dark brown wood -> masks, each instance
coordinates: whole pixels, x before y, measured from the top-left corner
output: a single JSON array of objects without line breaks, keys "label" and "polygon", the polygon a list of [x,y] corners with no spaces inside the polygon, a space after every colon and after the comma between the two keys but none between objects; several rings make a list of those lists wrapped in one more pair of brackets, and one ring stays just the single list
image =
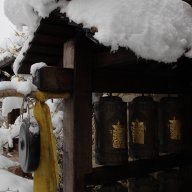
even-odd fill
[{"label": "dark brown wood", "polygon": [[26,55],[25,58],[25,62],[31,63],[32,64],[40,62],[44,62],[50,65],[54,65],[54,64],[56,65],[59,61],[60,58],[57,56],[46,55],[36,54],[29,54],[31,55]]},{"label": "dark brown wood", "polygon": [[10,124],[14,124],[16,119],[20,114],[20,109],[14,109],[9,113],[8,114],[8,126]]},{"label": "dark brown wood", "polygon": [[[184,69],[187,73],[187,69],[192,69],[190,65],[191,59],[183,56],[179,58],[177,62],[169,63],[165,63],[152,60],[147,60],[143,58],[139,57],[137,57],[133,51],[122,48],[114,52],[113,52],[108,48],[100,46],[100,49],[98,45],[99,50],[95,52],[95,59],[94,68],[97,69],[106,69],[104,68],[111,69],[124,69],[128,71],[126,72],[133,71],[142,71],[148,73],[156,72],[158,71],[162,71],[166,73],[171,71],[175,71],[180,72],[177,70],[179,70],[183,71]],[[97,47],[97,45],[94,46]]]},{"label": "dark brown wood", "polygon": [[74,28],[73,28],[69,26],[65,23],[62,23],[62,22],[58,24],[51,23],[47,23],[43,22],[42,23],[36,32],[38,34],[42,34],[58,37],[63,37],[68,38],[72,37],[75,32]]},{"label": "dark brown wood", "polygon": [[65,92],[71,92],[73,87],[73,69],[68,69],[53,67],[45,67],[41,68],[35,72],[35,76],[33,78],[33,84],[35,84],[39,90],[43,91],[60,93]]},{"label": "dark brown wood", "polygon": [[95,68],[102,67],[112,67],[118,65],[118,68],[121,64],[125,64],[126,62],[126,65],[136,63],[137,61],[135,54],[131,51],[128,51],[124,49],[121,49],[115,52],[112,52],[109,50],[102,52],[98,52],[96,55],[96,57]]},{"label": "dark brown wood", "polygon": [[[63,46],[67,49],[71,49],[72,54],[75,49],[74,56],[75,56],[74,60],[69,59],[72,63],[65,63],[64,67],[70,67],[74,64],[74,74],[73,95],[71,99],[64,101],[64,154],[63,158],[64,164],[64,168],[63,172],[64,176],[64,180],[63,184],[64,188],[64,192],[84,192],[84,174],[92,172],[92,125],[91,116],[92,112],[91,91],[91,71],[90,64],[93,58],[87,47],[83,45],[85,40],[83,36],[81,37],[75,39],[73,43],[68,43],[73,47],[67,46]],[[71,55],[67,54],[66,57]],[[63,51],[68,52],[68,50]]]},{"label": "dark brown wood", "polygon": [[191,116],[192,112],[192,94],[183,94],[180,96],[184,105],[184,109],[183,113],[184,119],[183,123],[184,125],[183,124],[184,130],[184,150],[188,152],[191,152],[192,154],[192,128],[191,130],[192,126],[192,120]]},{"label": "dark brown wood", "polygon": [[30,46],[27,52],[27,54],[36,54],[40,55],[39,54],[47,56],[55,56],[62,57],[62,46],[56,47],[57,46],[52,47],[48,46],[43,46],[36,44],[34,44]]},{"label": "dark brown wood", "polygon": [[118,92],[141,93],[191,93],[192,89],[192,78],[186,74],[181,80],[180,75],[174,75],[170,73],[168,74],[161,73],[161,74],[156,73],[150,74],[146,74],[142,71],[134,71],[130,72],[126,70],[117,70],[104,69],[100,70],[97,70],[93,71],[92,91],[95,92]]},{"label": "dark brown wood", "polygon": [[128,178],[135,177],[143,176],[149,173],[155,172],[160,170],[164,170],[183,165],[191,165],[192,163],[192,154],[186,154],[182,153],[184,154],[173,154],[161,156],[157,158],[153,159],[138,160],[126,163],[128,164],[124,166],[114,166],[100,167],[94,168],[91,174],[87,174],[85,178],[85,181],[87,185],[96,185],[108,183],[113,182],[119,180],[123,180]]},{"label": "dark brown wood", "polygon": [[57,37],[53,35],[40,34],[36,33],[35,35],[34,33],[34,38],[31,43],[42,45],[49,46],[57,46],[62,44],[64,39],[64,37]]}]

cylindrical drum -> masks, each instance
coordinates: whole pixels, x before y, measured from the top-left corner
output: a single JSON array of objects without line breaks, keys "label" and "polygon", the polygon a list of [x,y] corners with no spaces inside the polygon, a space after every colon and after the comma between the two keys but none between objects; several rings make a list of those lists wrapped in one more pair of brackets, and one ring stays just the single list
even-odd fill
[{"label": "cylindrical drum", "polygon": [[164,97],[160,100],[159,113],[159,132],[160,148],[160,152],[168,153],[172,153],[181,151],[183,147],[183,110],[182,103],[178,97]]},{"label": "cylindrical drum", "polygon": [[94,115],[96,132],[95,135],[95,160],[97,164],[106,165],[117,165],[126,163],[128,161],[127,140],[127,106],[126,102],[123,102],[121,98],[116,96],[107,96],[105,97],[101,97],[99,101],[94,103]]},{"label": "cylindrical drum", "polygon": [[139,96],[135,98],[129,104],[129,156],[135,159],[150,158],[152,158],[158,155],[158,144],[157,123],[157,104],[153,99],[152,97],[148,96]]}]

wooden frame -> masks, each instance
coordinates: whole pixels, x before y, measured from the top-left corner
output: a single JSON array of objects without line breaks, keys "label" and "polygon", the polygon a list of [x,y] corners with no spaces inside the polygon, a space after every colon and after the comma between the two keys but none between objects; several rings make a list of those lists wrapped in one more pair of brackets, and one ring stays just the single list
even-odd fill
[{"label": "wooden frame", "polygon": [[71,98],[64,101],[64,155],[63,153],[64,168],[63,172],[64,176],[64,182],[63,184],[65,192],[77,192],[84,191],[84,178],[85,174],[91,173],[92,169],[92,119],[91,121],[92,113],[92,104],[91,97],[92,99],[91,86],[91,72],[90,63],[92,59],[91,52],[88,58],[86,54],[90,52],[83,45],[84,36],[79,36],[72,40],[65,43],[64,48],[64,52],[69,53],[65,56],[64,67],[74,67],[74,75],[73,94]]},{"label": "wooden frame", "polygon": [[[95,168],[92,167],[92,92],[99,92],[159,93],[175,93],[183,95],[186,107],[186,126],[191,131],[192,123],[190,116],[192,113],[192,80],[191,76],[192,68],[190,59],[181,58],[175,63],[169,65],[152,61],[147,61],[137,57],[131,51],[121,48],[115,53],[111,53],[109,48],[98,44],[92,41],[92,37],[88,36],[86,31],[76,24],[72,24],[64,17],[57,17],[52,17],[42,20],[33,40],[32,41],[27,53],[21,63],[22,64],[19,72],[27,73],[33,61],[39,62],[46,61],[49,65],[60,66],[62,61],[64,68],[73,68],[73,84],[71,88],[72,95],[64,100],[64,155],[63,153],[64,168],[63,172],[64,176],[63,185],[64,187],[63,192],[84,192],[84,187],[88,184],[100,184],[113,181],[120,179],[124,179],[142,174],[165,169],[169,167],[191,164],[192,156],[190,136],[192,131],[185,137],[187,141],[186,145],[188,149],[186,153],[169,155],[155,159],[133,161],[124,166],[105,167]],[[57,30],[52,30],[55,26]],[[185,78],[180,78],[182,74]]]}]

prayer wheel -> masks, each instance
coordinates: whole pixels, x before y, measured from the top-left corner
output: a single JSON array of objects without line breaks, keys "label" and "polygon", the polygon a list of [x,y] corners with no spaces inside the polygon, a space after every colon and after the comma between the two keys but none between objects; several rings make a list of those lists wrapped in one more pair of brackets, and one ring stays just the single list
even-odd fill
[{"label": "prayer wheel", "polygon": [[167,153],[172,153],[181,151],[183,147],[183,111],[182,113],[183,109],[182,103],[178,97],[164,97],[160,99],[159,114],[159,132],[160,148],[160,152]]},{"label": "prayer wheel", "polygon": [[122,101],[123,100],[119,97],[115,96],[108,96],[104,97],[101,97],[99,101],[94,103],[94,111],[95,127],[96,131],[95,136],[95,161],[97,164],[106,165],[118,165],[126,163],[128,161],[127,140],[127,103]]},{"label": "prayer wheel", "polygon": [[152,97],[148,96],[139,96],[135,98],[129,104],[129,156],[133,158],[133,159],[152,158],[158,155],[158,137],[157,130],[158,132],[157,125],[157,104],[153,99]]},{"label": "prayer wheel", "polygon": [[39,165],[40,155],[40,134],[38,130],[38,124],[35,122],[29,122],[29,118],[25,118],[22,123],[20,127],[19,138],[19,146],[18,144],[19,152],[19,162],[22,169],[25,173],[29,173],[32,172],[37,169],[38,165]]}]

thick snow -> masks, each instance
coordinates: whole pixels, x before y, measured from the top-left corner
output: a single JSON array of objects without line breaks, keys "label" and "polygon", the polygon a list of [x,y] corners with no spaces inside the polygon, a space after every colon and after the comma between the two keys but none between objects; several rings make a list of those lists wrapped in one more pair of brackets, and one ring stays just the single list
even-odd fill
[{"label": "thick snow", "polygon": [[32,83],[30,79],[26,79],[25,81],[21,81],[19,77],[15,76],[17,77],[12,78],[12,80],[10,81],[4,81],[0,82],[0,91],[7,89],[14,89],[19,93],[26,95],[30,94],[32,91],[36,91],[37,89],[37,87]]},{"label": "thick snow", "polygon": [[16,58],[13,66],[13,71],[16,75],[18,70],[19,69],[20,63],[24,56],[24,54],[28,48],[29,47],[29,43],[30,43],[34,36],[33,34],[29,33],[28,39],[27,39],[22,48],[20,52]]},{"label": "thick snow", "polygon": [[18,166],[19,164],[18,162],[12,161],[4,156],[0,155],[0,191],[11,191],[28,192],[32,192],[33,186],[33,180],[29,180],[16,175],[11,173],[5,170],[9,168],[9,167]]},{"label": "thick snow", "polygon": [[0,26],[2,26],[4,27],[1,27],[0,34],[0,42],[1,44],[1,39],[7,38],[13,34],[14,30],[13,30],[15,27],[4,14],[4,7],[3,9],[4,5],[3,7],[4,3],[4,0],[1,0],[0,3]]},{"label": "thick snow", "polygon": [[5,170],[0,170],[0,191],[7,191],[9,188],[9,191],[13,191],[26,192],[32,192],[33,190],[33,181],[31,180],[29,180],[13,174]]},{"label": "thick snow", "polygon": [[4,128],[0,128],[0,141],[1,155],[2,153],[2,147],[6,144],[7,146],[7,143],[9,147],[13,147],[13,143],[10,129]]},{"label": "thick snow", "polygon": [[21,107],[23,102],[23,98],[15,97],[7,97],[3,99],[2,108],[2,116],[6,117],[8,114],[9,113],[14,109],[22,108]]},{"label": "thick snow", "polygon": [[39,62],[41,63],[36,63],[31,66],[30,70],[30,74],[34,77],[35,75],[36,70],[37,70],[43,67],[47,66],[47,64],[43,62]]},{"label": "thick snow", "polygon": [[13,161],[2,155],[0,155],[0,169],[8,169],[10,167],[17,166],[20,164],[17,162]]},{"label": "thick snow", "polygon": [[86,0],[82,1],[74,0],[70,2],[68,6],[63,8],[63,12],[67,12],[67,16],[74,21],[78,23],[83,23],[85,27],[97,26],[98,30],[94,37],[106,46],[111,46],[113,50],[117,50],[119,46],[128,48],[134,51],[139,56],[148,59],[153,59],[158,61],[169,62],[175,61],[184,53],[186,48],[191,48],[192,38],[192,10],[190,6],[180,0],[144,0],[117,0],[100,0],[96,1],[92,0]]},{"label": "thick snow", "polygon": [[5,14],[14,25],[21,31],[23,26],[27,26],[32,29],[36,27],[36,22],[37,22],[39,18],[37,14],[35,13],[33,9],[27,1],[21,0],[14,1],[10,0],[5,0],[4,3],[4,10]]},{"label": "thick snow", "polygon": [[[192,41],[192,9],[189,4],[186,3],[181,0],[144,0],[117,0],[77,0],[69,1],[61,0],[57,2],[50,0],[38,0],[18,0],[13,2],[12,0],[5,0],[5,13],[12,22],[19,27],[26,25],[30,27],[33,31],[38,27],[40,17],[47,17],[51,11],[58,7],[61,7],[61,12],[65,13],[72,20],[77,23],[82,23],[85,28],[97,27],[98,31],[94,36],[98,41],[106,46],[111,46],[111,50],[115,51],[120,47],[125,47],[134,51],[137,56],[167,63],[175,61],[184,54],[189,57],[192,57],[191,49]],[[185,54],[186,50],[190,52]],[[15,67],[15,73],[18,67]]]}]

